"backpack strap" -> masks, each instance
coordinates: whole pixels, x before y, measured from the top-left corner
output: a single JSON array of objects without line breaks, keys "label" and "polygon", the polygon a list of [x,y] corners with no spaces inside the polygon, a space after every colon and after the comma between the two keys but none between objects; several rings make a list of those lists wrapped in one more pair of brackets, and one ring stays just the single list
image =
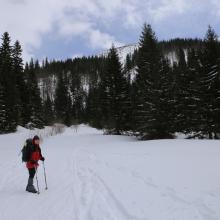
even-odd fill
[{"label": "backpack strap", "polygon": [[32,143],[28,145],[27,148],[27,153],[26,151],[27,155],[27,161],[29,161],[31,157],[31,155],[34,151],[35,149],[34,150],[34,145]]}]

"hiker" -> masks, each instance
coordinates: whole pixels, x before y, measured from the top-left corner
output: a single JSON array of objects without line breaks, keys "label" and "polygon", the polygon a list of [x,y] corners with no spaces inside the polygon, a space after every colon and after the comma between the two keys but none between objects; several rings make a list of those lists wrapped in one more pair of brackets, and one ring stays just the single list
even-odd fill
[{"label": "hiker", "polygon": [[37,169],[39,165],[38,162],[39,160],[43,161],[46,159],[42,156],[41,151],[41,149],[39,145],[40,139],[36,134],[32,140],[31,146],[27,148],[27,159],[26,166],[29,172],[29,176],[28,183],[26,189],[26,191],[33,193],[37,193],[37,191],[34,186],[33,184],[33,180]]}]

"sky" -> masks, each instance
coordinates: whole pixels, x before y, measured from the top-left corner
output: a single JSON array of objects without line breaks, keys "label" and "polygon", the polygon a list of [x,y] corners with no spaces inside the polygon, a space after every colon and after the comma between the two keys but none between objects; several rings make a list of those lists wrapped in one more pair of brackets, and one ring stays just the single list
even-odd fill
[{"label": "sky", "polygon": [[1,36],[6,30],[10,34],[12,41],[19,40],[23,49],[23,57],[26,62],[32,58],[41,60],[46,57],[50,59],[64,59],[97,54],[111,47],[112,45],[119,46],[138,42],[144,22],[151,24],[159,40],[165,40],[178,37],[203,38],[206,32],[208,25],[211,25],[220,36],[220,0],[108,0],[8,0],[0,0],[0,32]]}]

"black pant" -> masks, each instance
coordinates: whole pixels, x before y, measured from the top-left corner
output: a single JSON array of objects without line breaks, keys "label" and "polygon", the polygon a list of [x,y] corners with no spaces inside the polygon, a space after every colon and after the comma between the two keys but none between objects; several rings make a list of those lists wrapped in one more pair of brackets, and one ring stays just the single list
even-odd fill
[{"label": "black pant", "polygon": [[35,168],[30,168],[29,170],[28,168],[29,174],[29,178],[34,178],[36,172]]}]

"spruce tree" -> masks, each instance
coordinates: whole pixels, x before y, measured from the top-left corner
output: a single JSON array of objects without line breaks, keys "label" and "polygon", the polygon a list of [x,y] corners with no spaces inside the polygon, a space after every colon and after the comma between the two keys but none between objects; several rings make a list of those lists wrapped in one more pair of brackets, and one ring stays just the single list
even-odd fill
[{"label": "spruce tree", "polygon": [[188,71],[187,70],[187,65],[186,61],[185,54],[184,50],[181,48],[179,48],[178,53],[178,59],[179,61],[177,66],[175,69],[176,79],[176,90],[174,91],[175,95],[175,109],[176,113],[175,118],[176,127],[178,132],[185,132],[187,126],[186,121],[186,112],[187,92],[187,87],[188,85],[187,78],[188,80],[187,75]]},{"label": "spruce tree", "polygon": [[158,133],[160,138],[171,138],[174,136],[172,135],[175,131],[174,127],[175,121],[175,115],[173,111],[173,110],[175,106],[173,91],[174,82],[173,81],[173,73],[171,67],[170,69],[170,64],[168,60],[164,58],[162,58],[160,64],[159,76],[158,83],[158,87],[155,92],[157,93],[157,99],[158,101],[157,106],[158,112],[157,119],[160,123],[160,125],[158,128]]},{"label": "spruce tree", "polygon": [[71,84],[70,88],[72,96],[73,101],[72,104],[72,116],[74,123],[79,124],[77,123],[82,123],[83,121],[84,108],[83,104],[84,98],[84,93],[81,81],[81,77],[75,70],[71,75]]},{"label": "spruce tree", "polygon": [[88,93],[86,100],[86,111],[85,109],[86,116],[86,120],[91,126],[99,129],[103,128],[102,125],[101,119],[102,111],[100,104],[100,88],[98,87],[96,88],[95,86],[94,88],[90,87]]},{"label": "spruce tree", "polygon": [[112,47],[108,56],[106,67],[106,70],[103,81],[100,86],[101,86],[101,100],[102,104],[101,109],[102,107],[103,120],[103,124],[106,129],[108,133],[116,134],[120,134],[124,131],[128,130],[128,126],[131,107],[131,103],[129,95],[129,90],[128,84],[122,70],[122,68],[116,49]]},{"label": "spruce tree", "polygon": [[58,80],[56,89],[55,98],[55,107],[56,117],[58,121],[67,125],[70,125],[70,104],[71,106],[70,100],[71,102],[70,98],[67,85],[64,78],[63,73],[60,73],[58,76]]},{"label": "spruce tree", "polygon": [[27,88],[25,82],[24,72],[23,69],[22,50],[19,41],[16,41],[13,48],[12,52],[13,58],[13,74],[15,75],[16,85],[17,99],[17,103],[16,107],[17,113],[16,117],[19,124],[24,126],[25,125],[24,121],[25,115],[24,117],[25,110],[25,106],[28,101],[27,94]]},{"label": "spruce tree", "polygon": [[2,86],[4,91],[6,111],[7,112],[6,116],[6,120],[5,129],[4,127],[5,132],[12,132],[16,130],[17,122],[17,116],[16,89],[16,81],[15,76],[13,72],[13,63],[12,50],[12,46],[10,45],[11,41],[10,37],[8,33],[9,32],[5,32],[2,37],[2,44],[0,48],[0,82]]},{"label": "spruce tree", "polygon": [[30,70],[29,65],[26,61],[24,69],[24,76],[25,84],[22,90],[22,99],[24,104],[23,106],[23,110],[21,116],[21,118],[23,126],[26,126],[30,121],[31,116],[30,105],[30,99],[29,82],[30,82],[29,77],[29,72]]},{"label": "spruce tree", "polygon": [[199,52],[194,50],[195,49],[191,49],[188,54],[188,58],[187,69],[188,75],[186,91],[186,95],[185,118],[185,122],[186,126],[185,131],[187,133],[194,133],[195,131],[194,137],[196,136],[200,137],[201,135],[201,126],[202,116],[201,111],[202,107],[201,102],[201,72],[200,57]]},{"label": "spruce tree", "polygon": [[164,88],[161,87],[161,77],[160,73],[163,68],[163,64],[161,55],[160,51],[158,47],[158,42],[154,32],[150,25],[144,25],[143,31],[140,39],[138,56],[137,61],[137,73],[136,79],[134,83],[135,97],[135,110],[134,114],[135,120],[135,131],[138,132],[141,139],[149,139],[166,138],[171,137],[170,132],[170,128],[167,127],[166,123],[166,119],[163,117],[165,113],[162,107],[162,99],[161,95],[164,91]]},{"label": "spruce tree", "polygon": [[49,126],[53,124],[55,119],[54,118],[53,104],[51,100],[51,99],[47,93],[46,99],[43,104],[44,114],[44,119],[45,125]]},{"label": "spruce tree", "polygon": [[210,139],[217,138],[217,133],[219,133],[220,124],[219,119],[220,110],[219,105],[220,107],[219,100],[219,76],[220,56],[220,52],[218,42],[218,37],[214,30],[209,26],[205,39],[205,47],[202,59],[202,66],[203,64],[202,72],[203,76],[202,77],[202,107],[203,105],[202,112],[202,131],[205,135],[207,134]]},{"label": "spruce tree", "polygon": [[37,80],[34,67],[34,62],[32,58],[29,65],[28,73],[27,84],[27,86],[29,94],[29,101],[28,106],[29,104],[30,117],[29,122],[32,127],[37,128],[42,128],[44,127],[43,110],[42,101],[40,95],[40,91],[39,89]]}]

